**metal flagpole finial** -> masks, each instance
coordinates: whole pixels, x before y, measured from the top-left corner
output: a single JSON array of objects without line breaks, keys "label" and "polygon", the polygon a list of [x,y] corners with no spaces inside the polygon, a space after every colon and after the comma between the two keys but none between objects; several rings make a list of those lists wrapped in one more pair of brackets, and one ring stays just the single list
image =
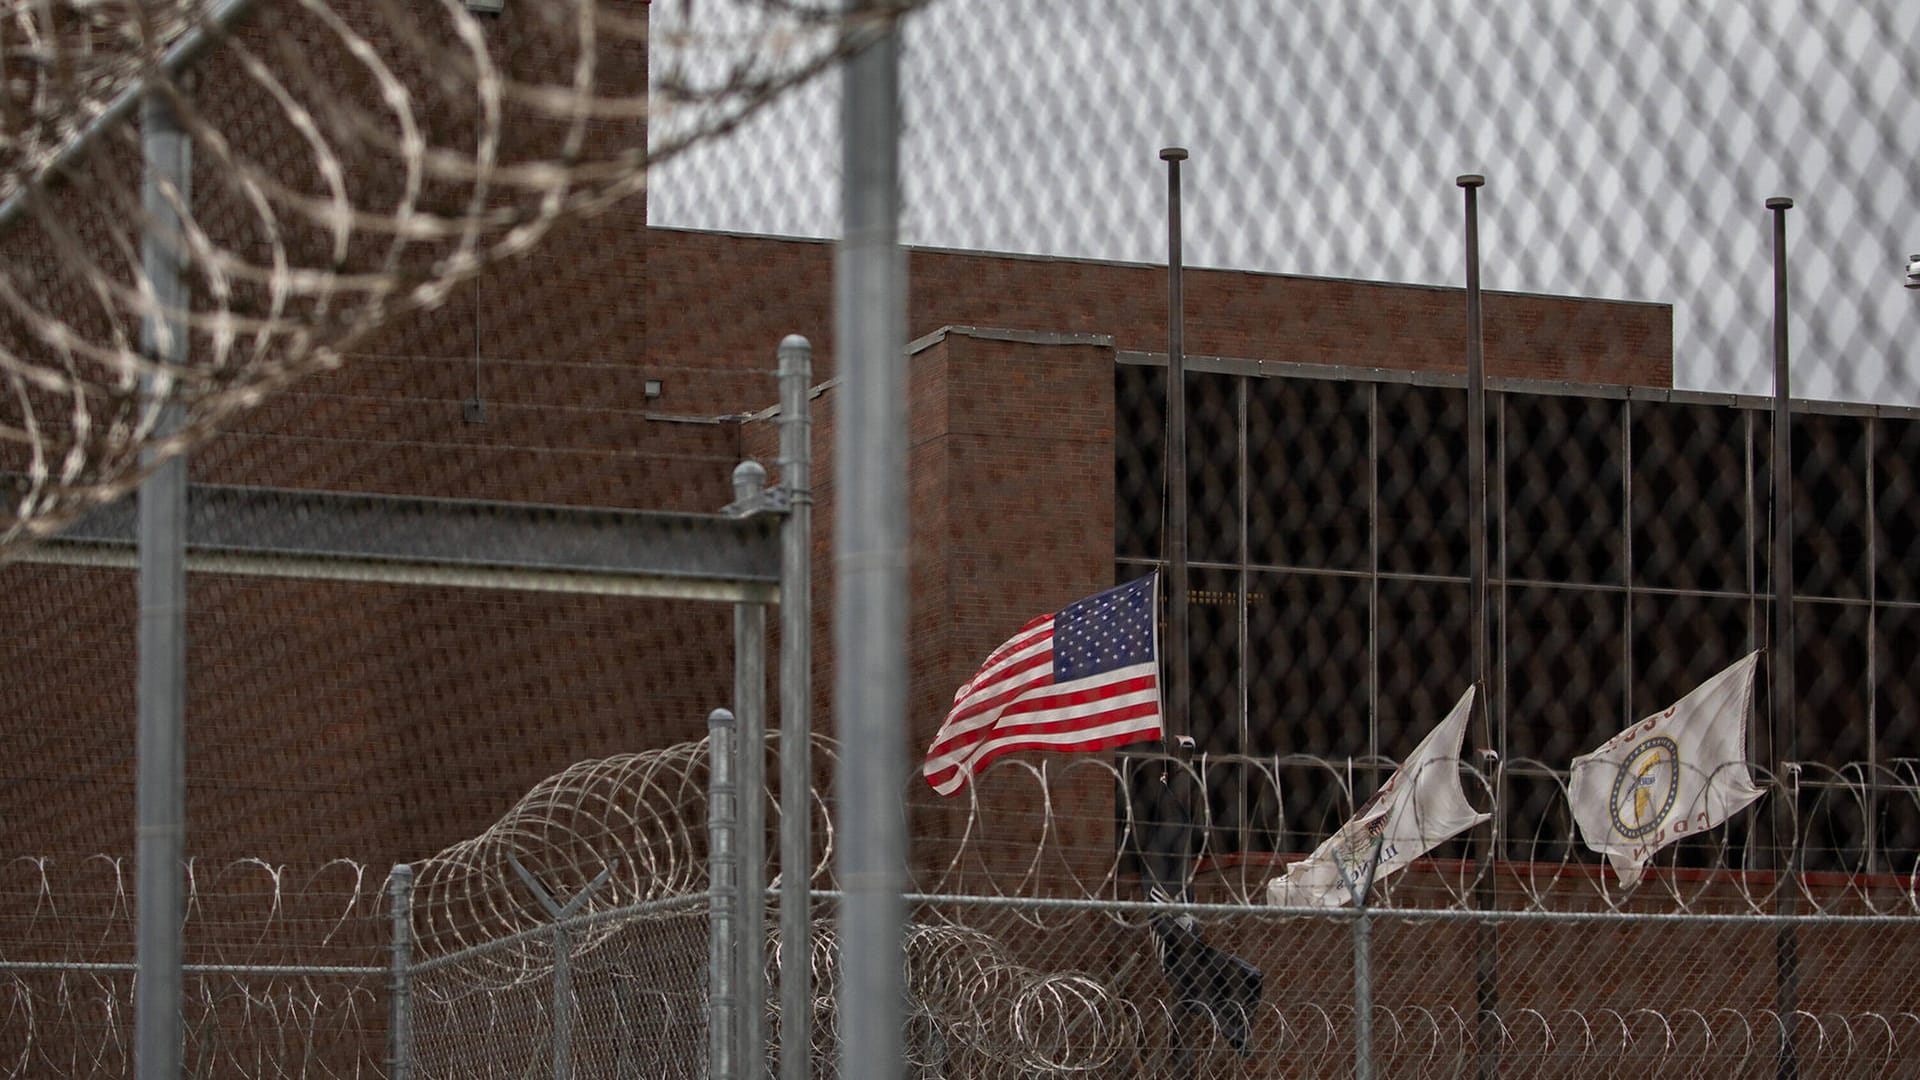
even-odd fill
[{"label": "metal flagpole finial", "polygon": [[1182,161],[1188,159],[1189,153],[1185,147],[1170,146],[1162,149],[1159,153],[1160,159],[1166,161]]},{"label": "metal flagpole finial", "polygon": [[1478,174],[1463,174],[1456,177],[1456,185],[1462,188],[1478,188],[1484,186],[1486,182],[1484,175]]}]

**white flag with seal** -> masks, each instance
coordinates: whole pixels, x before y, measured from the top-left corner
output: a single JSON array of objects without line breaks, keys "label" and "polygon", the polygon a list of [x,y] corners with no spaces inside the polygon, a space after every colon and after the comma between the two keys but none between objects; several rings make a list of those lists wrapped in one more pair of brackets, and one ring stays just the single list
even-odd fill
[{"label": "white flag with seal", "polygon": [[1634,888],[1653,853],[1676,840],[1714,828],[1764,794],[1752,781],[1746,758],[1746,730],[1751,703],[1758,650],[1716,674],[1673,705],[1618,734],[1596,750],[1572,761],[1570,795],[1572,814],[1588,848],[1609,857],[1623,887]]},{"label": "white flag with seal", "polygon": [[1338,907],[1348,904],[1368,886],[1369,867],[1379,849],[1370,880],[1377,883],[1450,838],[1490,817],[1472,809],[1458,775],[1459,753],[1475,693],[1471,686],[1449,713],[1414,750],[1361,811],[1305,858],[1288,865],[1285,874],[1269,880],[1266,899],[1269,905],[1295,907]]}]

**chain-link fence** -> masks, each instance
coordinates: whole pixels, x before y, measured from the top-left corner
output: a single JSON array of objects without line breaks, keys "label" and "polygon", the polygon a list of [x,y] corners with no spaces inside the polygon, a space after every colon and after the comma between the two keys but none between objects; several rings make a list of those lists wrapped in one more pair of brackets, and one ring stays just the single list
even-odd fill
[{"label": "chain-link fence", "polygon": [[[1898,3],[1825,0],[1588,6],[1541,0],[1486,9],[1447,0],[1374,0],[1342,9],[1278,11],[1251,0],[1188,8],[1064,0],[1044,5],[931,4],[903,26],[902,238],[924,247],[1161,264],[1167,254],[1162,146],[1184,146],[1184,255],[1191,266],[1445,286],[1463,285],[1460,174],[1481,174],[1482,248],[1488,289],[1671,304],[1673,384],[1721,393],[1769,393],[1772,325],[1768,196],[1791,196],[1793,396],[1878,403],[1920,404],[1910,349],[1920,317],[1901,274],[1912,251],[1920,129],[1909,106],[1920,33],[1915,14]],[[837,236],[839,166],[831,112],[841,88],[823,81],[775,104],[732,139],[712,142],[661,169],[652,196],[657,220],[678,225],[804,236]],[[1188,310],[1191,352],[1279,361],[1308,360],[1343,343],[1283,332],[1340,297],[1326,292],[1288,307],[1244,312],[1273,326],[1257,353],[1227,316]],[[1563,326],[1504,325],[1490,305],[1491,375],[1519,374],[1553,354]],[[1406,367],[1435,330],[1407,325],[1406,336],[1362,366]],[[1624,382],[1603,366],[1554,373],[1577,382]],[[1453,370],[1462,360],[1457,321],[1447,328]]]},{"label": "chain-link fence", "polygon": [[[201,1075],[749,1075],[763,1057],[830,1075],[882,1014],[840,1003],[905,1000],[900,1050],[924,1076],[1885,1072],[1912,1056],[1916,1009],[1900,978],[1920,844],[1920,494],[1914,481],[1920,297],[1900,271],[1920,244],[1920,9],[1886,0],[1718,0],[1690,5],[1377,0],[1298,11],[1255,2],[831,3],[808,0],[186,0],[157,4],[20,1],[0,4],[0,848],[9,859],[2,1064],[16,1075],[124,1075],[136,1066],[140,921],[181,926],[182,1062]],[[1029,618],[1156,569],[1168,574],[1162,648],[1184,823],[1142,836],[1133,755],[1011,756],[950,802],[909,783],[898,831],[892,793],[981,659]],[[1576,823],[1573,761],[1757,651],[1741,753],[1760,802],[1660,852],[1629,890]],[[1457,772],[1477,825],[1377,883],[1369,914],[1264,909],[1269,883],[1356,818],[1468,687],[1478,688]],[[730,703],[755,747],[773,657],[784,722],[834,736],[713,830],[700,718]],[[789,333],[813,342],[812,374],[768,377]],[[724,791],[759,791],[774,759],[746,753]],[[186,858],[179,910],[145,908]],[[780,806],[813,832],[778,856]],[[782,532],[801,534],[785,574],[770,570]],[[801,400],[819,424],[787,444]]]},{"label": "chain-link fence", "polygon": [[[187,869],[181,1009],[184,1075],[262,1077],[382,1074],[387,1057],[388,924],[383,871],[345,860],[299,867],[248,858],[227,863],[195,861]],[[120,1077],[133,1075],[135,1062],[135,886],[133,860],[102,855],[90,858],[12,858],[0,878],[0,984],[5,1001],[0,1029],[0,1075],[11,1077]]]},{"label": "chain-link fence", "polygon": [[[1920,1032],[1906,956],[1920,903],[1912,882],[1888,876],[1809,874],[1796,885],[1808,913],[1773,915],[1775,882],[1718,865],[1662,866],[1640,891],[1624,895],[1580,861],[1516,860],[1506,868],[1501,910],[1476,910],[1472,864],[1440,858],[1382,879],[1372,906],[1361,910],[1274,909],[1260,900],[1278,865],[1240,858],[1202,861],[1194,904],[1139,901],[1138,871],[1091,838],[1114,824],[1071,811],[1077,789],[1119,787],[1115,765],[1092,759],[1059,770],[1006,762],[981,777],[975,797],[940,809],[954,841],[918,864],[903,952],[908,1076],[1267,1076],[1340,1074],[1370,1066],[1379,1075],[1461,1075],[1489,1066],[1526,1076],[1657,1071],[1666,1076],[1771,1072],[1783,1030],[1795,1031],[1799,1066],[1807,1075],[1881,1075],[1912,1058]],[[536,787],[487,832],[386,876],[344,861],[303,873],[250,859],[192,874],[186,1006],[189,1076],[519,1076],[694,1077],[711,1075],[709,1024],[717,1002],[764,1008],[768,1061],[779,1059],[784,969],[775,933],[755,992],[714,954],[716,858],[706,830],[709,744],[582,763]],[[6,1075],[119,1076],[129,1071],[131,907],[122,863],[101,857],[75,865],[17,859],[8,883]],[[839,1047],[839,934],[830,918],[836,883],[825,858],[814,869],[807,962],[814,991],[807,1026],[814,1064],[831,1076]],[[1210,769],[1339,772],[1328,760],[1184,762],[1156,759],[1203,788]],[[1476,1001],[1490,929],[1498,1013],[1486,1024]],[[1784,934],[1798,951],[1790,1006],[1783,1006],[1777,955]],[[996,818],[991,806],[1033,800],[1061,809],[1053,817]]]}]

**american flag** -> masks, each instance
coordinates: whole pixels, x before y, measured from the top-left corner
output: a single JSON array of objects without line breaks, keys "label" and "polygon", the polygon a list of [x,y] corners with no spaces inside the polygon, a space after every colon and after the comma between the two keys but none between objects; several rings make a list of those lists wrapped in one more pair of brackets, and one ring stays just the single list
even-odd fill
[{"label": "american flag", "polygon": [[950,796],[997,757],[1016,750],[1095,751],[1162,737],[1156,622],[1157,572],[1071,604],[1057,613],[1037,617],[990,655],[979,671],[955,693],[953,706],[928,751],[922,773],[937,793]]}]

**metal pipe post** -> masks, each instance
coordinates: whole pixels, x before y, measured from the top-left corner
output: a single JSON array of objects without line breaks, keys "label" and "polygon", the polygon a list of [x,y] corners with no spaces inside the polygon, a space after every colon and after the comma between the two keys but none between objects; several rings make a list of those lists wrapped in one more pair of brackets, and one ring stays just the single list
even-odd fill
[{"label": "metal pipe post", "polygon": [[1487,697],[1490,685],[1487,586],[1488,575],[1486,423],[1487,406],[1484,364],[1482,298],[1477,213],[1477,189],[1485,184],[1484,176],[1469,174],[1457,177],[1456,184],[1464,190],[1467,327],[1467,447],[1469,518],[1468,522],[1470,595],[1469,614],[1473,636],[1472,659],[1477,705],[1481,714],[1483,747],[1498,750]]},{"label": "metal pipe post", "polygon": [[[765,825],[767,799],[766,772],[766,606],[758,603],[735,604],[735,663],[734,708],[738,729],[739,834],[738,839],[740,900],[736,960],[736,984],[739,1001],[740,1068],[745,1075],[764,1076],[765,927],[767,867]],[[740,463],[733,472],[735,506],[745,508],[765,500],[766,470],[755,461]]]},{"label": "metal pipe post", "polygon": [[571,970],[571,954],[572,936],[564,921],[556,921],[552,936],[552,948],[554,960],[552,991],[552,1063],[550,1075],[553,1080],[572,1080],[572,1040],[574,1015]]},{"label": "metal pipe post", "polygon": [[811,599],[811,345],[805,337],[789,334],[778,348],[781,385],[781,476],[789,507],[784,527],[781,584],[781,754],[780,1037],[781,1080],[809,1080],[811,1060],[811,806],[812,772],[810,746],[812,604]]},{"label": "metal pipe post", "polygon": [[1357,883],[1349,873],[1343,871],[1342,876],[1357,913],[1353,928],[1355,1019],[1355,1080],[1373,1080],[1373,993],[1371,963],[1371,924],[1370,895],[1384,849],[1384,836],[1373,838],[1370,854],[1363,874]]},{"label": "metal pipe post", "polygon": [[[142,1080],[173,1080],[181,1075],[183,1048],[181,927],[184,903],[186,588],[185,574],[186,460],[182,454],[155,467],[138,494],[137,814],[136,1075]],[[184,366],[188,360],[186,261],[180,207],[190,204],[191,147],[167,98],[157,92],[146,97],[141,110],[144,159],[142,269],[151,286],[154,309],[143,318],[142,347],[157,365]],[[171,390],[171,379],[162,372],[144,380],[148,407],[161,410],[153,431],[156,438],[176,431],[182,419],[177,405],[162,405]]]},{"label": "metal pipe post", "polygon": [[402,863],[394,866],[389,882],[390,913],[392,924],[392,937],[389,987],[390,993],[388,1074],[390,1080],[411,1080],[412,1048],[412,944],[410,904],[414,872],[410,865]]},{"label": "metal pipe post", "polygon": [[837,783],[837,819],[844,831],[836,867],[845,892],[839,911],[842,977],[839,1008],[843,1080],[897,1080],[903,1067],[902,1030],[905,852],[903,788],[906,779],[907,681],[907,562],[905,266],[899,243],[899,36],[897,0],[853,0],[855,38],[844,71],[844,226],[836,264],[836,334],[843,382],[841,440],[835,456],[839,514],[835,529],[835,705],[837,732],[844,746]]},{"label": "metal pipe post", "polygon": [[571,978],[571,921],[585,906],[593,893],[608,881],[619,864],[618,858],[602,869],[593,880],[562,905],[521,862],[509,851],[507,862],[552,921],[551,944],[553,958],[551,1080],[572,1080],[572,1040],[574,1005]]},{"label": "metal pipe post", "polygon": [[738,1080],[736,1015],[737,1009],[734,986],[735,920],[738,902],[737,856],[734,848],[737,794],[734,773],[736,759],[735,718],[727,709],[715,709],[708,716],[709,738],[708,830],[710,940],[709,971],[709,1050],[708,1075],[715,1080]]},{"label": "metal pipe post", "polygon": [[1355,1003],[1355,1080],[1373,1080],[1371,949],[1371,911],[1363,904],[1359,909],[1353,928],[1354,985]]},{"label": "metal pipe post", "polygon": [[[1483,749],[1492,752],[1495,776],[1493,812],[1482,835],[1476,877],[1476,907],[1489,911],[1497,905],[1496,870],[1501,804],[1498,780],[1504,747],[1494,731],[1490,706],[1489,637],[1487,595],[1488,559],[1487,520],[1486,403],[1477,202],[1477,191],[1486,181],[1480,174],[1465,174],[1455,178],[1465,197],[1465,262],[1467,314],[1467,426],[1469,573],[1473,676]],[[1499,1069],[1498,1035],[1497,926],[1490,920],[1480,923],[1476,978],[1479,1056],[1479,1073],[1483,1077],[1497,1076]]]},{"label": "metal pipe post", "polygon": [[[1797,758],[1797,739],[1793,724],[1795,632],[1792,601],[1794,585],[1791,534],[1793,520],[1786,230],[1786,211],[1794,205],[1790,198],[1775,196],[1765,201],[1773,217],[1774,265],[1774,387],[1772,409],[1773,565],[1775,630],[1771,661],[1771,692],[1769,696],[1776,790],[1773,802],[1774,844],[1777,850],[1776,913],[1790,916],[1796,912],[1797,866],[1793,802],[1798,790],[1784,783]],[[1797,1077],[1797,936],[1792,922],[1781,922],[1776,929],[1776,1008],[1781,1020],[1777,1050],[1777,1077]]]},{"label": "metal pipe post", "polygon": [[[1168,146],[1160,151],[1160,158],[1167,163],[1168,203],[1168,362],[1166,394],[1168,435],[1166,462],[1167,516],[1165,550],[1168,569],[1167,587],[1169,595],[1167,725],[1169,735],[1193,735],[1190,714],[1190,684],[1187,472],[1184,343],[1183,261],[1182,244],[1180,163],[1190,156],[1185,148]],[[1168,739],[1168,747],[1179,745],[1175,739]]]}]

